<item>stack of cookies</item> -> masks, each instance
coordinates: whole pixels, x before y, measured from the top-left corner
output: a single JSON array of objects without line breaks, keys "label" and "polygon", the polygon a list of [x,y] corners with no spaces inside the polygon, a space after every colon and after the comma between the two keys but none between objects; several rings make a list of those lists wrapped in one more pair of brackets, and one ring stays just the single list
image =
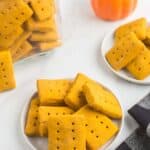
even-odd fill
[{"label": "stack of cookies", "polygon": [[73,81],[69,80],[62,79],[52,80],[37,80],[37,93],[32,97],[30,105],[28,111],[26,123],[25,130],[26,135],[34,137],[38,136],[43,137],[48,137],[48,149],[51,150],[64,150],[68,149],[77,150],[84,150],[87,148],[90,150],[95,150],[101,147],[111,139],[119,130],[118,126],[113,120],[122,118],[122,111],[117,99],[112,93],[101,85],[96,82],[83,74],[79,73]]},{"label": "stack of cookies", "polygon": [[134,77],[139,80],[143,80],[144,79],[150,75],[150,28],[148,25],[147,27],[147,22],[145,18],[141,18],[134,21],[124,25],[120,26],[115,32],[115,39],[114,46],[110,49],[106,55],[106,58],[110,64],[114,69],[118,71],[122,69],[125,69],[129,71],[133,76]]},{"label": "stack of cookies", "polygon": [[0,51],[5,50],[10,51],[11,54],[14,62],[18,60],[31,55],[38,52],[52,49],[60,45],[60,43],[55,20],[55,16],[56,12],[55,5],[53,0],[1,0],[0,3],[0,19],[2,23],[0,25]]}]

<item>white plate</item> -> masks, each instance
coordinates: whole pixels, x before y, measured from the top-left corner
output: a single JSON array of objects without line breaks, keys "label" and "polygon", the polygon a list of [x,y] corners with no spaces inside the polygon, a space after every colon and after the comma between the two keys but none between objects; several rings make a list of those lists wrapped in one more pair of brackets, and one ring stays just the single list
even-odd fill
[{"label": "white plate", "polygon": [[[26,143],[32,150],[48,150],[48,143],[47,138],[39,137],[29,137],[25,135],[24,130],[26,121],[27,113],[29,108],[30,102],[30,97],[31,97],[30,95],[22,111],[21,118],[21,133]],[[123,108],[122,110],[123,116],[121,120],[115,121],[114,121],[118,126],[120,129],[120,131],[116,134],[118,135],[116,135],[103,146],[100,150],[106,150],[111,149],[111,147],[115,140],[118,138],[123,126],[124,118]],[[120,103],[121,109],[122,107]]]},{"label": "white plate", "polygon": [[114,31],[116,30],[113,30],[110,32],[105,36],[103,42],[102,40],[101,50],[102,56],[105,63],[110,70],[116,75],[130,82],[137,83],[137,84],[150,85],[150,76],[144,80],[136,80],[130,73],[125,70],[117,71],[113,69],[106,59],[105,55],[107,55],[105,54],[109,51],[110,47],[111,49],[114,43]]}]

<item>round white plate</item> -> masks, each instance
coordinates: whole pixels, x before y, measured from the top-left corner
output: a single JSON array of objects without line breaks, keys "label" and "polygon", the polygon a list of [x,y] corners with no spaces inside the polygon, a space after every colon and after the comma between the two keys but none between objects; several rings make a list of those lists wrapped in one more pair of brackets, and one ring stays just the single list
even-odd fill
[{"label": "round white plate", "polygon": [[104,38],[102,42],[101,49],[101,53],[104,61],[107,66],[113,73],[121,78],[122,78],[130,82],[137,83],[137,84],[150,85],[150,76],[148,77],[144,80],[136,80],[129,72],[125,70],[117,71],[113,69],[106,59],[105,54],[106,56],[106,54],[110,49],[111,48],[113,47],[114,41],[114,31],[116,30],[113,30],[107,34]]},{"label": "round white plate", "polygon": [[[39,137],[30,137],[26,136],[25,132],[24,132],[26,121],[28,111],[30,103],[30,97],[31,97],[30,95],[22,111],[21,118],[21,133],[26,143],[32,150],[48,150],[48,143],[47,138]],[[118,126],[120,130],[119,131],[118,133],[101,148],[99,149],[102,150],[106,150],[111,149],[111,147],[115,140],[118,138],[123,126],[124,118],[123,108],[122,110],[123,116],[121,120],[114,121]],[[120,103],[121,109],[122,107]]]}]

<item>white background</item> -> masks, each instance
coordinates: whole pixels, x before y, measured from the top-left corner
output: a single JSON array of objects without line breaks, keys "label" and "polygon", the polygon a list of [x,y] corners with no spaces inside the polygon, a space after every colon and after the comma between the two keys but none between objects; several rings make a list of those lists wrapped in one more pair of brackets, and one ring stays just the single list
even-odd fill
[{"label": "white background", "polygon": [[88,0],[61,0],[61,13],[63,37],[63,46],[54,51],[50,54],[46,56],[35,58],[15,65],[15,72],[17,83],[17,88],[13,91],[2,93],[0,95],[0,150],[30,150],[24,141],[20,132],[20,115],[26,100],[27,100],[36,89],[36,80],[42,78],[70,78],[74,77],[79,72],[85,73],[94,79],[102,83],[112,90],[119,98],[125,112],[125,123],[122,131],[119,137],[111,148],[112,150],[130,134],[137,126],[133,119],[128,116],[126,112],[131,106],[137,102],[146,94],[150,91],[150,86],[145,86],[133,84],[123,80],[117,77],[109,71],[103,62],[100,53],[100,48],[101,42],[105,34],[110,30],[118,25],[133,19],[140,17],[145,17],[150,20],[150,0],[140,0],[137,9],[131,16],[126,19],[116,22],[108,22],[97,19],[92,12]]}]

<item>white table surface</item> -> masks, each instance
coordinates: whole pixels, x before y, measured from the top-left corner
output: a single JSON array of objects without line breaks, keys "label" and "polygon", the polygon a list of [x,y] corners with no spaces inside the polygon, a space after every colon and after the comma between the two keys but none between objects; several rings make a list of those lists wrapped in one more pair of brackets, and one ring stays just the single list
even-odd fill
[{"label": "white table surface", "polygon": [[150,86],[146,86],[138,85],[124,81],[124,80],[117,77],[109,71],[103,62],[101,58],[100,52],[100,48],[101,42],[104,36],[108,31],[122,23],[143,16],[150,20],[150,0],[140,0],[137,9],[131,16],[126,19],[120,21],[114,22],[108,22],[97,19],[92,12],[88,0],[61,0],[61,8],[63,39],[64,43],[62,47],[54,51],[50,54],[46,56],[36,58],[15,65],[15,71],[17,83],[17,88],[9,92],[1,93],[0,96],[0,149],[5,150],[30,150],[28,146],[24,142],[24,141],[20,132],[20,115],[25,102],[36,89],[36,80],[40,78],[61,78],[66,77],[70,78],[75,76],[79,72],[85,73],[96,80],[102,83],[112,90],[118,96],[123,107],[125,112],[125,121],[123,129],[120,135],[111,148],[112,150],[126,138],[137,126],[135,122],[132,118],[127,115],[127,110],[141,98],[150,91]]}]

